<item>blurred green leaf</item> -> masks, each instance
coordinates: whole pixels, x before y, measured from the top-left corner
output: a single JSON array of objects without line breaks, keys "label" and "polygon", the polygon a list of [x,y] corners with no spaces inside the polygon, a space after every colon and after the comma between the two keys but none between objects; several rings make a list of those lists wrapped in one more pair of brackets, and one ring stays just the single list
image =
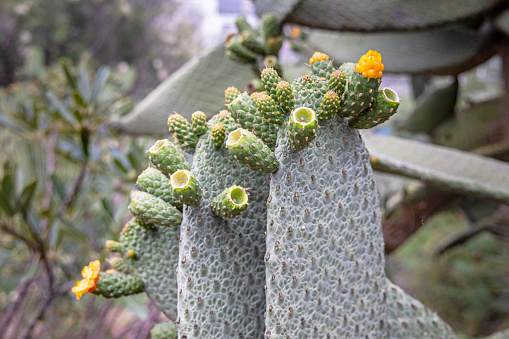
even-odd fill
[{"label": "blurred green leaf", "polygon": [[74,116],[68,109],[57,97],[52,91],[48,90],[46,94],[47,98],[56,110],[57,113],[69,123],[69,124],[74,126],[78,124],[78,122]]},{"label": "blurred green leaf", "polygon": [[91,99],[90,100],[90,104],[94,104],[97,99],[98,96],[101,91],[106,83],[110,73],[110,69],[107,67],[101,67],[97,72],[95,82],[92,91]]},{"label": "blurred green leaf", "polygon": [[62,64],[62,68],[66,77],[68,84],[75,92],[77,89],[76,83],[74,78],[71,74],[69,70],[69,67],[68,60],[63,60]]},{"label": "blurred green leaf", "polygon": [[21,133],[25,133],[28,131],[23,127],[19,126],[18,124],[14,123],[4,115],[0,112],[0,125],[2,125],[14,131],[15,132]]},{"label": "blurred green leaf", "polygon": [[20,210],[24,210],[26,211],[30,209],[30,206],[36,190],[37,184],[37,179],[34,179],[26,185],[22,192],[18,201],[18,209]]},{"label": "blurred green leaf", "polygon": [[90,101],[91,96],[91,92],[90,83],[87,71],[85,67],[81,66],[79,68],[79,73],[77,87],[80,94],[82,98],[83,98],[87,101]]},{"label": "blurred green leaf", "polygon": [[53,185],[54,192],[56,192],[61,201],[64,199],[66,194],[65,189],[63,185],[56,175],[52,174],[51,176],[51,180]]}]

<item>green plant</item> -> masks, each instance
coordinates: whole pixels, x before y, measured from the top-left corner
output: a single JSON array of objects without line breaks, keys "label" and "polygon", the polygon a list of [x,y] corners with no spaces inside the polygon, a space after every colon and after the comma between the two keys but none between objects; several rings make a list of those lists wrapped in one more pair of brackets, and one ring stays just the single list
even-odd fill
[{"label": "green plant", "polygon": [[[326,55],[317,52],[310,60],[313,73],[297,78],[289,88],[272,67],[260,73],[265,92],[248,95],[229,88],[226,94],[228,110],[214,116],[208,123],[208,129],[201,137],[190,122],[175,114],[168,119],[169,126],[179,144],[189,150],[195,148],[192,172],[198,182],[202,194],[194,194],[199,203],[195,208],[184,204],[181,231],[155,223],[148,227],[142,216],[136,215],[124,230],[119,245],[110,243],[111,250],[120,251],[125,262],[132,268],[131,274],[141,279],[150,297],[157,302],[172,300],[173,304],[160,308],[170,317],[174,316],[175,297],[178,293],[178,314],[176,321],[181,338],[220,338],[241,336],[262,338],[327,337],[371,338],[454,337],[451,329],[434,314],[386,280],[384,266],[384,249],[378,198],[372,178],[369,157],[358,132],[352,127],[369,128],[383,122],[396,112],[399,101],[397,94],[389,89],[379,89],[382,67],[380,54],[370,51],[356,64],[344,64],[336,71]],[[166,175],[178,172],[174,164],[182,164],[176,147],[163,140],[151,148],[151,159],[164,159],[170,170]],[[225,129],[226,141],[221,143],[211,129],[220,122]],[[177,280],[168,279],[168,268],[176,266]],[[169,232],[179,232],[180,238],[167,239],[163,236]],[[180,251],[160,251],[160,245],[171,249],[178,245]],[[231,92],[239,94],[232,102]],[[96,285],[101,284],[101,272]]]}]

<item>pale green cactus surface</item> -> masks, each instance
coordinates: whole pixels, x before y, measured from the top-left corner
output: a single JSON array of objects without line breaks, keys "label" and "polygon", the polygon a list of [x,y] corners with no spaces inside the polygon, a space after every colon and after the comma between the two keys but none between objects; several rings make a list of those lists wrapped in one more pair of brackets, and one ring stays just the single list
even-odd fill
[{"label": "pale green cactus surface", "polygon": [[[126,265],[116,261],[115,266],[143,283],[144,289],[159,309],[175,321],[180,339],[189,338],[353,338],[455,338],[454,333],[438,316],[388,281],[385,275],[384,245],[378,196],[367,151],[357,128],[373,128],[396,112],[399,101],[397,94],[389,89],[378,89],[380,79],[367,79],[349,63],[335,70],[326,55],[318,53],[310,61],[313,72],[289,83],[282,80],[273,68],[262,70],[262,81],[267,93],[249,95],[228,87],[225,98],[228,110],[215,115],[199,133],[179,116],[169,119],[169,128],[186,151],[194,150],[193,164],[190,170],[199,190],[188,190],[186,199],[196,206],[183,205],[181,225],[172,220],[160,202],[170,206],[175,202],[168,192],[169,181],[161,178],[156,169],[146,170],[138,181],[141,191],[134,195],[132,210],[136,217],[122,231],[119,245],[113,242],[107,245],[113,251],[120,251]],[[151,153],[152,159],[162,159],[164,165],[154,165],[168,173],[160,174],[169,178],[176,160],[181,167],[187,167],[179,159],[179,147],[165,142],[169,148],[162,157]],[[371,51],[364,56],[363,72],[368,71],[380,54]],[[142,227],[135,219],[143,219],[143,214],[149,214],[152,227]],[[215,126],[223,125],[225,137],[218,138]],[[154,337],[161,338],[162,327],[153,330]],[[143,209],[136,207],[141,193]],[[155,207],[144,206],[154,199]],[[355,108],[343,114],[346,106]],[[187,126],[183,132],[179,126]]]}]

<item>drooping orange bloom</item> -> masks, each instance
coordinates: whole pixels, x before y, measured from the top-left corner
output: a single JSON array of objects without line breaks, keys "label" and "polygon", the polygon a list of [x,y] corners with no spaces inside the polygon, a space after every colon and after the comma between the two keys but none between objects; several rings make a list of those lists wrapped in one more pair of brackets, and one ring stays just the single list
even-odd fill
[{"label": "drooping orange bloom", "polygon": [[96,288],[96,284],[99,278],[100,267],[100,263],[99,259],[94,261],[91,261],[89,265],[84,267],[82,271],[82,275],[83,279],[77,282],[73,288],[72,287],[72,292],[76,294],[78,301],[84,293],[93,292]]},{"label": "drooping orange bloom", "polygon": [[368,77],[374,79],[381,78],[383,73],[384,67],[382,63],[382,59],[381,54],[376,51],[369,50],[366,54],[362,56],[356,66],[356,71],[362,74],[363,77]]}]

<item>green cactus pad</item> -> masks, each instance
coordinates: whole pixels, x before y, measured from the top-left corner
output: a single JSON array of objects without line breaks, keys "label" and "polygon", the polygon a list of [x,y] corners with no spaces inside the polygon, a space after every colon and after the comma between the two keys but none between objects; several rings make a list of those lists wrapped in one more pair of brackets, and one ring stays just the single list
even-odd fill
[{"label": "green cactus pad", "polygon": [[[145,291],[150,298],[155,304],[157,308],[164,312],[171,319],[176,319],[177,315],[177,286],[176,271],[178,259],[178,251],[180,232],[180,227],[159,227],[154,230],[149,230],[141,226],[133,219],[125,226],[120,235],[121,251],[123,255],[125,263],[131,267],[132,275],[136,276],[141,279],[145,287]],[[129,252],[135,254],[133,257],[128,256]]]},{"label": "green cactus pad", "polygon": [[311,65],[312,73],[316,76],[325,78],[329,81],[331,74],[334,70],[333,68],[333,64],[331,60],[327,58],[328,59],[313,62]]},{"label": "green cactus pad", "polygon": [[[320,112],[321,108],[322,98],[328,91],[328,81],[323,78],[320,78],[314,75],[304,75],[294,81],[292,85],[295,96],[295,107],[307,107],[311,108],[314,112]],[[316,117],[319,119],[322,119],[326,117]]]},{"label": "green cactus pad", "polygon": [[263,55],[265,50],[264,45],[260,40],[256,33],[253,31],[244,31],[239,34],[239,39],[242,45],[248,49],[249,50],[257,54]]},{"label": "green cactus pad", "polygon": [[135,276],[124,274],[113,270],[109,270],[104,272],[100,272],[98,281],[97,282],[97,286],[93,293],[107,298],[117,298],[144,292],[144,285],[141,279]]},{"label": "green cactus pad", "polygon": [[207,118],[205,113],[201,111],[197,111],[193,113],[191,118],[193,130],[194,134],[198,136],[202,135],[206,132],[207,128]]},{"label": "green cactus pad", "polygon": [[279,23],[276,17],[272,14],[264,14],[261,18],[258,29],[259,33],[259,34],[263,39],[265,41],[270,38],[279,36],[280,34],[280,30]]},{"label": "green cactus pad", "polygon": [[228,87],[225,91],[225,104],[228,105],[240,95],[241,95],[240,91],[236,88],[232,86],[230,87]]},{"label": "green cactus pad", "polygon": [[254,171],[258,171],[264,173],[271,173],[277,171],[278,165],[273,151],[251,132],[245,129],[239,128],[229,134],[226,144],[229,153],[234,156],[238,162],[248,167]]},{"label": "green cactus pad", "polygon": [[[197,146],[193,171],[198,179],[204,193],[200,206],[187,208],[184,212],[184,218],[181,228],[180,255],[178,271],[179,297],[178,305],[179,309],[179,337],[196,338],[263,338],[263,313],[265,309],[265,301],[263,289],[265,274],[263,259],[265,245],[263,235],[266,223],[266,207],[268,176],[240,165],[224,148],[216,148],[211,139],[209,130],[200,140]],[[225,219],[212,215],[210,205],[211,199],[235,184],[251,188],[249,199],[249,207],[239,216],[229,219]]]},{"label": "green cactus pad", "polygon": [[297,107],[291,114],[286,124],[286,135],[294,151],[298,151],[309,145],[315,138],[318,125],[315,112],[311,109],[307,107]]},{"label": "green cactus pad", "polygon": [[277,84],[276,88],[276,92],[277,100],[281,109],[286,112],[289,112],[294,108],[295,104],[295,98],[291,85],[286,81],[282,80]]},{"label": "green cactus pad", "polygon": [[181,209],[182,205],[178,200],[174,199],[172,190],[169,179],[160,171],[152,167],[148,167],[138,176],[137,181],[137,185],[139,189],[161,199],[177,208]]},{"label": "green cactus pad", "polygon": [[427,338],[456,339],[456,336],[450,326],[441,320],[438,315],[425,307],[418,301],[407,295],[398,287],[387,281],[387,323],[390,339]]},{"label": "green cactus pad", "polygon": [[256,60],[257,54],[244,46],[242,44],[237,36],[232,36],[226,44],[227,52],[231,53],[226,55],[230,56],[233,55],[233,59],[240,62],[245,63],[254,63]]},{"label": "green cactus pad", "polygon": [[349,123],[352,128],[361,129],[369,129],[387,121],[390,117],[396,113],[400,103],[400,100],[396,92],[395,92],[389,88],[382,88],[379,92],[375,100],[375,104],[369,109],[350,119],[349,118]]},{"label": "green cactus pad", "polygon": [[193,173],[187,170],[181,170],[176,172],[171,176],[170,180],[171,186],[173,190],[173,194],[174,198],[189,206],[196,206],[200,203],[202,196],[202,191]]},{"label": "green cactus pad", "polygon": [[254,31],[252,27],[247,21],[245,16],[241,15],[237,17],[235,21],[235,24],[239,32],[250,31]]},{"label": "green cactus pad", "polygon": [[257,109],[256,105],[247,93],[244,93],[235,99],[228,107],[232,116],[241,127],[250,131],[264,142],[268,146],[272,149],[275,145],[277,140],[277,125],[270,124]]},{"label": "green cactus pad", "polygon": [[213,125],[211,129],[211,137],[216,147],[221,147],[225,140],[226,134],[225,128],[222,122],[218,122],[214,124]]},{"label": "green cactus pad", "polygon": [[216,197],[212,199],[211,204],[211,209],[215,216],[219,216],[223,218],[231,218],[240,215],[244,209],[245,210],[248,205],[248,195],[246,191],[243,187],[237,186],[236,185],[226,189],[220,194]]},{"label": "green cactus pad", "polygon": [[163,139],[158,141],[148,150],[150,162],[160,171],[169,177],[173,173],[178,170],[183,169],[190,169],[189,163],[185,159],[185,158],[181,153],[178,147],[177,147],[167,139]]},{"label": "green cactus pad", "polygon": [[123,259],[119,257],[115,257],[114,259],[113,257],[110,261],[111,266],[117,271],[125,274],[129,274],[130,272],[130,267],[125,263]]},{"label": "green cactus pad", "polygon": [[271,37],[266,40],[265,54],[266,54],[270,56],[277,56],[283,44],[284,39],[281,35],[277,37]]},{"label": "green cactus pad", "polygon": [[198,140],[198,136],[193,131],[193,127],[189,121],[181,115],[177,113],[173,113],[175,114],[170,115],[167,122],[169,130],[178,142],[183,149],[187,151],[192,151],[196,145]]},{"label": "green cactus pad", "polygon": [[282,80],[278,73],[275,69],[271,67],[266,67],[261,73],[261,78],[262,84],[265,89],[270,96],[275,100],[277,100],[277,84]]},{"label": "green cactus pad", "polygon": [[132,198],[129,207],[129,209],[133,215],[141,225],[149,229],[153,229],[157,226],[171,227],[180,225],[182,218],[182,213],[177,209],[163,200],[145,192],[136,192]]},{"label": "green cactus pad", "polygon": [[382,79],[373,79],[368,77],[364,78],[359,72],[353,72],[349,78],[348,81],[343,98],[343,105],[341,113],[341,117],[354,117],[362,111],[370,108],[374,102],[375,98],[378,93],[378,89]]},{"label": "green cactus pad", "polygon": [[151,333],[151,339],[178,339],[178,335],[177,328],[176,324],[172,322],[164,322],[166,323],[161,323],[157,324],[152,328]]},{"label": "green cactus pad", "polygon": [[283,123],[284,119],[284,115],[279,109],[278,105],[274,99],[265,92],[261,92],[256,98],[256,104],[260,113],[262,113],[266,120],[270,123],[275,124],[279,124]]},{"label": "green cactus pad", "polygon": [[271,175],[270,195],[268,199],[266,271],[266,337],[287,338],[386,338],[387,329],[384,293],[386,285],[384,267],[384,251],[378,195],[371,176],[372,172],[369,162],[369,156],[358,133],[336,115],[333,119],[320,121],[316,139],[316,146],[308,147],[297,153],[287,151],[292,147],[288,140],[280,137],[276,151],[280,166],[278,171]]}]

